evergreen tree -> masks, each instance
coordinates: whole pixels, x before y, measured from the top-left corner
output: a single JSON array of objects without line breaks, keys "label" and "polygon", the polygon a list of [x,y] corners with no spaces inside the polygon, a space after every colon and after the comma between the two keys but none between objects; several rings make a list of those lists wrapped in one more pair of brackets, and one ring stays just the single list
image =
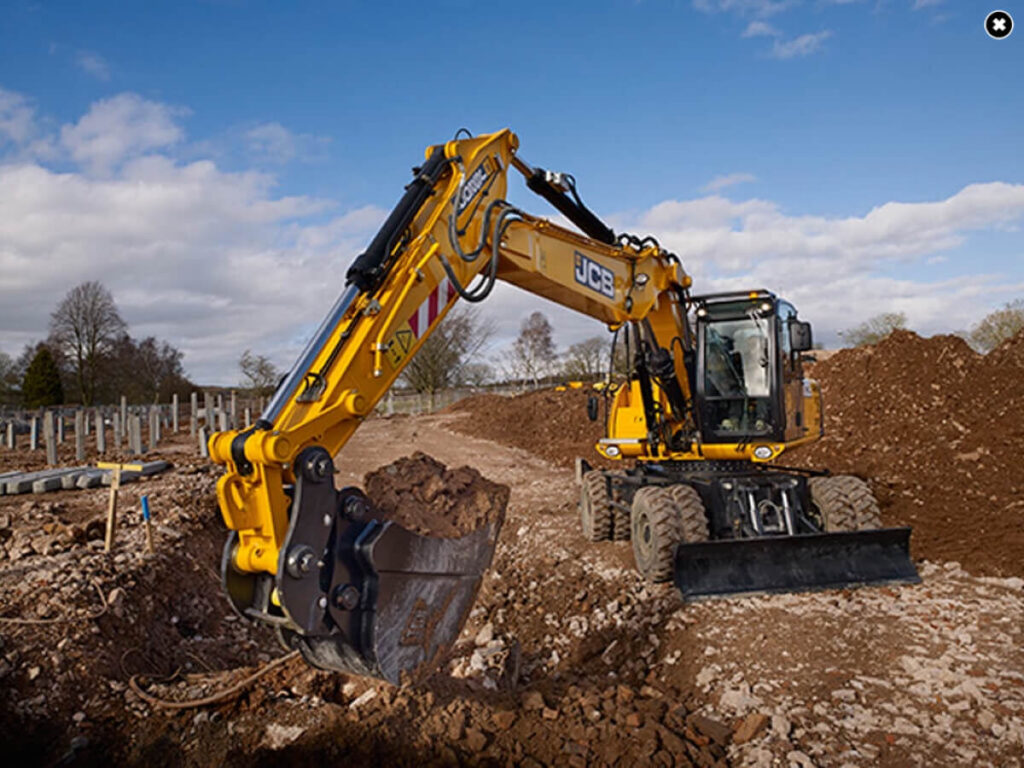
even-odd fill
[{"label": "evergreen tree", "polygon": [[30,408],[62,404],[64,400],[64,396],[59,369],[49,348],[40,343],[25,373],[22,385],[22,395],[26,406]]}]

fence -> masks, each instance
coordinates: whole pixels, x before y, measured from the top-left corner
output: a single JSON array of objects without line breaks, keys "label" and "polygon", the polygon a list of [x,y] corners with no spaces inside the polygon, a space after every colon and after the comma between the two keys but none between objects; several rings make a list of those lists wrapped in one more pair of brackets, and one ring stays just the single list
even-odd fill
[{"label": "fence", "polygon": [[[142,455],[154,450],[170,435],[177,435],[187,429],[202,456],[207,456],[207,439],[212,432],[250,426],[265,406],[266,399],[239,397],[234,391],[229,394],[206,391],[192,393],[187,403],[180,402],[177,395],[167,404],[129,405],[123,396],[118,404],[91,407],[59,406],[31,410],[0,408],[0,439],[8,450],[26,449],[32,451],[45,448],[47,465],[56,466],[58,462],[58,446],[74,440],[74,461],[83,462],[90,447],[94,448],[97,456],[112,454]],[[392,390],[379,402],[376,411],[381,415],[435,413],[469,396],[482,394],[515,395],[535,388],[518,386],[449,389],[432,394]]]},{"label": "fence", "polygon": [[226,393],[193,392],[187,403],[181,403],[177,394],[167,404],[129,405],[125,397],[121,397],[119,404],[90,407],[58,406],[30,410],[5,408],[0,411],[0,439],[9,451],[23,449],[35,451],[45,447],[47,464],[53,466],[58,463],[58,447],[73,440],[75,461],[84,462],[88,448],[93,447],[97,455],[116,454],[142,455],[155,449],[170,435],[177,435],[187,428],[202,455],[206,455],[206,440],[211,432],[249,426],[262,409],[264,401],[258,398],[239,398],[236,392]]}]

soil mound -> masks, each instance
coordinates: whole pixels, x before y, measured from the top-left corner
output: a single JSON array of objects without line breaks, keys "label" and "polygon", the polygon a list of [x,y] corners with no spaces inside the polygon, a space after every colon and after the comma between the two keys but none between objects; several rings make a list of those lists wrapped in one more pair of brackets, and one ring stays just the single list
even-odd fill
[{"label": "soil mound", "polygon": [[998,575],[1024,575],[1024,464],[1019,457],[1024,438],[1024,334],[1014,337],[986,356],[977,354],[963,340],[954,336],[921,337],[909,331],[898,331],[875,346],[843,350],[813,367],[810,375],[821,382],[825,404],[825,438],[792,455],[807,465],[863,476],[871,482],[881,503],[885,524],[914,526],[913,545],[915,556],[939,561],[956,560],[975,573]]},{"label": "soil mound", "polygon": [[545,390],[509,397],[494,395],[481,395],[464,399],[450,406],[447,412],[472,414],[452,425],[454,429],[463,433],[524,449],[560,466],[573,466],[576,457],[583,456],[593,464],[601,464],[601,459],[594,449],[595,443],[603,436],[603,418],[591,423],[586,414],[587,399],[591,392],[571,389],[563,392]]},{"label": "soil mound", "polygon": [[420,535],[453,538],[464,536],[488,524],[503,522],[510,491],[509,487],[488,481],[473,468],[466,466],[449,470],[444,464],[421,452],[408,456],[366,474],[364,484],[367,495],[373,503],[378,517],[394,521]]}]

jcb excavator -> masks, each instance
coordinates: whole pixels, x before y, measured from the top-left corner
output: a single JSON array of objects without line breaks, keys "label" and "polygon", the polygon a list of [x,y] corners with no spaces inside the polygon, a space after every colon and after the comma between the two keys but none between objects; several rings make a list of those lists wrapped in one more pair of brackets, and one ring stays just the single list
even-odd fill
[{"label": "jcb excavator", "polygon": [[[227,467],[216,488],[223,517],[231,531],[221,565],[228,599],[243,616],[276,627],[281,640],[318,667],[398,680],[428,670],[458,637],[497,542],[498,526],[493,523],[459,540],[423,537],[375,516],[371,503],[357,488],[335,489],[333,459],[456,301],[482,302],[499,279],[597,319],[609,327],[631,364],[624,384],[603,389],[607,435],[596,447],[606,459],[631,461],[629,469],[602,471],[578,462],[583,533],[592,540],[631,539],[639,572],[653,581],[673,579],[684,598],[744,592],[808,589],[917,579],[909,554],[909,529],[880,530],[877,504],[862,480],[789,470],[774,463],[782,453],[822,435],[821,396],[816,383],[803,377],[801,354],[811,348],[811,331],[792,306],[765,290],[697,296],[678,258],[652,238],[614,232],[582,203],[573,177],[532,166],[519,157],[517,135],[506,130],[431,146],[400,201],[347,273],[343,292],[252,428],[215,433],[208,442],[212,460]],[[506,200],[509,168],[578,228],[578,232],[524,212]],[[590,418],[599,418],[602,405],[596,396],[587,404]]]}]

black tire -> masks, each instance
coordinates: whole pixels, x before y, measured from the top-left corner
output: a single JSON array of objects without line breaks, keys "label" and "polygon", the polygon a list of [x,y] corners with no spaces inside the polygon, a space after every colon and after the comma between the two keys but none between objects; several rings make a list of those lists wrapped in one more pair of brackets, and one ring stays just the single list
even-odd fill
[{"label": "black tire", "polygon": [[696,489],[691,486],[683,484],[669,486],[668,491],[676,507],[679,518],[682,542],[687,543],[703,542],[709,540],[709,532],[707,514],[699,494]]},{"label": "black tire", "polygon": [[[628,508],[612,507],[612,539],[618,541],[628,541],[631,537],[631,513]],[[622,504],[624,500],[621,490],[617,490],[614,483],[609,482],[610,498],[618,503]],[[606,473],[612,477],[624,477],[625,473],[620,470],[613,470]]]},{"label": "black tire", "polygon": [[682,539],[682,529],[676,505],[667,487],[648,486],[637,490],[632,504],[631,521],[633,550],[637,569],[646,580],[653,582],[662,582],[670,580],[673,574],[673,560],[675,547]]},{"label": "black tire", "polygon": [[857,477],[844,475],[829,477],[811,477],[808,482],[811,503],[820,511],[825,532],[859,531],[881,528],[881,518],[879,506],[867,483]]},{"label": "black tire", "polygon": [[613,516],[613,510],[609,503],[608,483],[602,471],[594,470],[583,475],[580,502],[581,521],[584,539],[594,542],[609,540],[612,536]]}]

